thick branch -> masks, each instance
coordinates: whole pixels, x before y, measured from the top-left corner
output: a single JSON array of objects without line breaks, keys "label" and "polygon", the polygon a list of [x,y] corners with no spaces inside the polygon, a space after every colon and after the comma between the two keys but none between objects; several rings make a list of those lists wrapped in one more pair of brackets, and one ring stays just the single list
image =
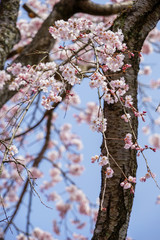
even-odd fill
[{"label": "thick branch", "polygon": [[121,13],[121,12],[130,8],[133,6],[133,1],[129,1],[125,2],[118,4],[120,3],[112,4],[97,4],[93,2],[89,1],[81,1],[78,3],[82,13],[85,13],[98,16],[108,16]]},{"label": "thick branch", "polygon": [[6,61],[7,57],[14,45],[14,44],[18,42],[20,36],[19,33],[18,29],[16,28],[17,14],[18,16],[19,6],[19,0],[2,0],[0,4],[0,69],[3,69],[5,61]]}]

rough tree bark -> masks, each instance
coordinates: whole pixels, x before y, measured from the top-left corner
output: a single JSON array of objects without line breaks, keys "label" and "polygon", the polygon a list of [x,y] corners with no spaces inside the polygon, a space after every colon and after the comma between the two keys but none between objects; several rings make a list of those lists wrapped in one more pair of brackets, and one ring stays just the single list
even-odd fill
[{"label": "rough tree bark", "polygon": [[19,0],[11,0],[13,1],[7,0],[2,0],[0,3],[0,69],[3,69],[7,56],[10,52],[15,44],[20,40],[20,37],[18,29],[16,27],[17,18],[19,9]]},{"label": "rough tree bark", "polygon": [[[100,198],[101,203],[104,194],[103,207],[107,209],[105,211],[99,210],[97,221],[92,240],[124,240],[126,237],[130,215],[132,209],[133,197],[129,190],[125,190],[119,185],[124,179],[124,177],[115,163],[112,159],[110,159],[111,165],[114,171],[114,175],[111,179],[107,179],[105,184],[105,167],[103,167],[101,172],[102,178]],[[135,54],[134,58],[130,58],[126,55],[126,63],[133,65],[126,73],[120,75],[124,76],[126,81],[129,86],[129,93],[133,98],[134,106],[137,107],[137,76],[139,69],[139,52],[140,52],[144,41],[148,34],[156,25],[160,17],[160,0],[137,0],[131,9],[120,16],[114,23],[112,30],[115,31],[119,28],[123,31],[125,37],[125,41],[130,51],[134,52]],[[134,151],[124,149],[124,138],[127,133],[132,133],[129,125],[122,120],[121,116],[124,112],[120,103],[112,105],[104,104],[104,115],[108,120],[107,128],[105,136],[108,140],[107,141],[108,148],[110,153],[124,172],[126,176],[136,176],[137,163],[136,160],[136,152]],[[137,136],[137,120],[133,113],[131,122],[136,138]],[[104,146],[104,141],[101,147],[103,155],[107,153]],[[116,75],[117,80],[120,77]],[[112,79],[115,79],[114,75]]]}]

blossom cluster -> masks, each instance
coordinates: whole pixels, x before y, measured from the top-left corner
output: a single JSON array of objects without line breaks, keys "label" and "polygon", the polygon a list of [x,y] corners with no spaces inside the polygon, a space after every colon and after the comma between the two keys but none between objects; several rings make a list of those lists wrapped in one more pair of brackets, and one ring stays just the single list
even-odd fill
[{"label": "blossom cluster", "polygon": [[[80,79],[76,75],[80,69],[76,66],[73,67],[71,64],[65,64],[63,67],[62,64],[59,68],[62,73],[62,81],[56,80],[55,76],[57,69],[56,63],[52,62],[45,63],[39,63],[36,67],[32,67],[28,65],[27,67],[23,66],[19,63],[15,63],[8,67],[5,72],[4,70],[0,71],[0,88],[2,88],[6,82],[10,81],[9,88],[11,90],[17,90],[22,87],[24,88],[19,91],[26,95],[25,96],[29,98],[31,94],[41,90],[44,94],[42,97],[42,103],[41,101],[42,106],[48,110],[52,108],[52,103],[62,102],[62,98],[60,95],[61,91],[65,90],[65,81],[72,85],[77,84],[75,83],[80,83]],[[13,80],[10,79],[12,75]],[[7,74],[10,73],[11,75]]]},{"label": "blossom cluster", "polygon": [[150,171],[149,171],[144,175],[146,176],[141,177],[140,180],[142,182],[146,182],[146,180],[152,177],[153,178],[157,177],[156,176],[155,174]]},{"label": "blossom cluster", "polygon": [[74,117],[79,124],[84,122],[88,124],[89,125],[91,125],[91,121],[92,123],[93,119],[96,119],[99,113],[99,108],[97,104],[93,102],[88,102],[85,110],[81,111],[80,111],[79,115],[75,114],[74,113]]},{"label": "blossom cluster", "polygon": [[[113,80],[109,82],[105,82],[106,78],[102,73],[96,72],[91,76],[91,80],[89,84],[91,88],[97,88],[101,87],[103,94],[103,98],[108,104],[112,104],[118,102],[119,98],[123,96],[128,90],[129,88],[125,81],[123,77],[120,78],[120,80]],[[127,100],[129,101],[128,98]]]},{"label": "blossom cluster", "polygon": [[91,157],[91,162],[94,163],[97,161],[99,161],[99,165],[101,166],[105,166],[108,165],[108,166],[105,171],[106,178],[110,178],[113,177],[114,172],[112,168],[110,167],[109,158],[107,156],[99,155],[101,156],[96,155]]},{"label": "blossom cluster", "polygon": [[4,71],[6,70],[1,70],[0,73],[0,89],[3,89],[3,87],[7,81],[8,82],[11,78],[11,76]]},{"label": "blossom cluster", "polygon": [[60,139],[65,147],[66,147],[66,149],[70,146],[74,146],[77,148],[75,149],[81,150],[83,147],[82,143],[79,137],[75,134],[71,132],[71,128],[72,128],[71,124],[65,124],[60,128],[60,132],[59,135]]},{"label": "blossom cluster", "polygon": [[[66,171],[66,175],[78,176],[81,175],[84,170],[84,166],[80,165],[83,159],[82,154],[74,153],[68,149],[74,146],[78,149],[82,149],[82,144],[78,136],[72,133],[71,129],[71,125],[65,125],[60,129],[61,140],[64,145],[59,146],[58,142],[51,140],[48,145],[48,151],[47,158],[50,162],[56,164],[54,165],[58,167],[53,167],[49,169],[50,180],[44,181],[40,187],[41,191],[45,193],[48,201],[58,201],[56,207],[60,214],[60,216],[64,216],[66,212],[70,210],[72,204],[66,205],[62,200],[61,196],[54,191],[46,193],[47,190],[51,190],[55,185],[62,181],[62,173],[61,168],[65,173],[64,167],[62,168],[61,164],[58,163],[59,159],[67,152],[67,155],[69,164],[65,166]],[[33,161],[33,158],[25,156],[25,157],[20,156],[16,155],[18,151],[15,145],[11,145],[9,149],[10,155],[12,158],[14,155],[14,159],[16,159],[15,163],[12,161],[8,170],[7,169],[7,164],[4,168],[2,173],[0,177],[1,177],[2,183],[0,189],[2,196],[5,188],[7,192],[4,201],[4,206],[10,206],[19,200],[17,193],[19,188],[23,183],[23,179],[20,177],[27,174],[30,179],[37,180],[43,177],[43,171],[35,167],[27,167],[28,171],[23,167],[26,165],[30,165],[31,161]],[[43,139],[43,135],[38,133],[37,142],[41,141]],[[10,179],[15,181],[11,188],[8,183]],[[53,115],[53,123],[56,119],[57,115],[55,112]],[[85,211],[83,204],[80,208],[80,211]],[[82,190],[80,194],[82,195]],[[89,201],[87,203],[89,206]],[[55,150],[52,149],[55,147]]]},{"label": "blossom cluster", "polygon": [[61,109],[65,111],[66,111],[71,107],[77,107],[81,102],[81,100],[78,94],[72,89],[73,90],[66,90],[66,96],[64,102],[63,100],[63,105],[60,106]]},{"label": "blossom cluster", "polygon": [[156,133],[154,134],[152,134],[149,138],[149,143],[155,147],[155,148],[160,149],[160,134]]},{"label": "blossom cluster", "polygon": [[60,0],[47,0],[44,2],[39,1],[41,0],[28,0],[27,4],[28,4],[40,18],[45,19],[48,15],[51,8],[52,10],[52,7]]},{"label": "blossom cluster", "polygon": [[16,146],[15,145],[11,145],[9,148],[9,154],[13,155],[12,156],[18,153],[18,150]]},{"label": "blossom cluster", "polygon": [[91,126],[90,127],[93,131],[102,132],[102,133],[106,131],[107,121],[107,119],[102,116],[101,117],[97,117],[97,118],[92,120],[91,122]]},{"label": "blossom cluster", "polygon": [[132,183],[136,183],[136,178],[131,176],[129,176],[128,179],[126,179],[122,182],[120,184],[121,187],[123,187],[123,189],[127,189],[131,188],[131,192],[134,193],[134,189],[133,188]]},{"label": "blossom cluster", "polygon": [[[48,110],[52,108],[52,103],[60,102],[63,99],[60,95],[61,91],[65,89],[65,82],[74,85],[80,82],[81,69],[72,62],[71,63],[61,64],[58,68],[57,63],[54,62],[50,63],[41,63],[34,67],[28,66],[27,67],[23,66],[19,63],[9,66],[6,73],[1,71],[0,74],[1,84],[2,88],[6,81],[10,80],[9,90],[17,90],[22,87],[21,91],[24,92],[24,88],[29,90],[28,97],[33,92],[40,90],[48,94],[43,95],[42,100],[42,105]],[[120,70],[123,65],[124,54],[122,53],[126,48],[125,44],[122,43],[124,37],[120,29],[115,33],[109,30],[108,31],[103,23],[95,24],[89,20],[81,18],[79,19],[70,19],[66,22],[62,20],[57,21],[54,27],[51,26],[49,30],[53,37],[59,38],[65,40],[78,40],[79,38],[85,42],[86,42],[93,38],[94,44],[91,49],[97,52],[99,59],[99,64],[103,66],[102,69],[108,69],[114,72]],[[103,92],[103,99],[109,103],[117,102],[119,96],[123,96],[128,89],[128,85],[126,85],[124,79],[117,80],[110,83],[110,87],[107,85],[105,76],[101,73],[97,71],[91,75],[90,80],[91,78],[90,87],[101,87]],[[104,128],[101,120],[97,119],[97,130],[101,132]],[[55,80],[55,73],[59,70],[60,81]],[[74,58],[80,58],[74,54]],[[122,52],[117,54],[117,50]],[[104,118],[102,122],[106,122]]]},{"label": "blossom cluster", "polygon": [[127,149],[128,149],[133,146],[132,138],[132,134],[128,133],[128,135],[127,133],[124,139],[125,143],[125,144],[124,148]]},{"label": "blossom cluster", "polygon": [[13,64],[7,68],[7,72],[11,74],[14,79],[15,80],[10,82],[9,89],[12,90],[17,90],[21,87],[23,87],[24,88],[20,90],[26,97],[30,98],[30,95],[38,91],[42,91],[45,95],[42,96],[42,106],[44,106],[48,110],[52,108],[52,103],[55,102],[59,102],[63,99],[59,95],[62,89],[63,85],[63,84],[55,79],[55,73],[57,69],[56,64],[53,62],[49,62],[45,63],[42,63],[38,64],[35,68],[30,66],[25,67],[20,64],[21,63]]},{"label": "blossom cluster", "polygon": [[35,240],[40,239],[53,240],[57,240],[48,232],[44,231],[41,229],[37,227],[37,228],[34,229],[30,237],[29,238],[27,237],[22,233],[21,233],[17,236],[16,240],[28,240],[26,239]]},{"label": "blossom cluster", "polygon": [[[28,85],[36,89],[38,86],[45,91],[47,91],[47,87],[50,86],[53,80],[53,77],[57,68],[56,69],[56,64],[53,62],[49,62],[47,63],[41,63],[39,64],[35,67],[33,67],[29,65],[27,67],[22,65],[21,63],[13,63],[11,66],[7,67],[7,72],[12,74],[11,75],[14,77],[14,81],[12,81],[9,87],[10,90],[17,90],[22,86],[26,87]],[[48,77],[51,82],[50,84],[48,81]]]},{"label": "blossom cluster", "polygon": [[60,66],[60,70],[62,73],[62,75],[65,81],[66,80],[69,84],[73,85],[78,84],[80,84],[80,79],[76,76],[81,70],[78,66],[74,66],[69,63],[67,64],[63,65],[65,66]]},{"label": "blossom cluster", "polygon": [[[121,30],[119,30],[115,33],[110,30],[107,30],[107,29],[104,23],[95,24],[91,21],[87,19],[81,18],[77,19],[69,19],[68,21],[60,20],[55,22],[55,26],[51,26],[49,29],[50,34],[51,32],[52,37],[64,40],[65,41],[67,40],[76,41],[80,40],[80,43],[84,42],[85,43],[90,42],[91,38],[94,43],[94,44],[93,48],[90,48],[91,52],[94,48],[97,53],[97,55],[99,59],[99,64],[103,66],[103,69],[108,70],[108,69],[114,72],[119,71],[123,65],[124,56],[123,52],[126,48],[126,44],[122,43],[123,39],[123,35]],[[122,52],[120,53],[116,53],[117,50]],[[81,55],[80,59],[83,60],[83,58]],[[80,44],[81,49],[82,48],[82,44]],[[79,59],[79,56],[77,56],[77,59]]]},{"label": "blossom cluster", "polygon": [[86,197],[83,192],[74,185],[70,185],[69,187],[66,187],[66,190],[69,194],[71,202],[77,202],[79,206],[78,205],[78,210],[81,214],[86,215],[88,215],[88,217],[91,213],[91,211],[88,199]]},{"label": "blossom cluster", "polygon": [[129,122],[129,120],[131,117],[131,115],[127,113],[128,114],[124,114],[121,116],[122,120],[123,118],[125,122]]},{"label": "blossom cluster", "polygon": [[[94,56],[93,52],[96,51],[100,67],[101,67],[103,71],[111,70],[113,72],[119,71],[123,65],[124,56],[123,51],[126,51],[126,46],[123,42],[123,35],[121,30],[119,30],[115,33],[110,30],[107,30],[106,26],[102,22],[97,25],[90,21],[86,19],[81,18],[79,19],[70,19],[66,22],[62,20],[57,21],[54,27],[50,27],[49,31],[54,38],[59,38],[65,41],[70,40],[77,42],[78,40],[80,43],[80,47],[82,47],[82,41],[86,43],[92,38],[93,44],[93,49],[91,48],[89,52],[86,47],[86,51],[88,54],[91,50],[93,55]],[[117,102],[119,97],[124,95],[128,89],[128,85],[126,84],[124,78],[122,78],[119,80],[112,81],[108,84],[105,77],[102,72],[96,70],[90,77],[91,80],[89,84],[91,88],[97,88],[101,87],[103,94],[103,98],[108,104],[112,103]],[[68,69],[61,68],[63,72],[62,74],[69,83],[73,85],[79,81],[79,79],[75,78],[72,71],[73,67],[69,64],[70,65]],[[77,56],[77,60],[83,60],[83,55],[80,50],[81,57]],[[117,50],[122,52],[120,53],[116,53]],[[127,65],[127,69],[131,65]],[[74,53],[75,51],[74,47],[73,49]]]},{"label": "blossom cluster", "polygon": [[107,168],[105,172],[106,176],[106,178],[109,178],[113,177],[114,172],[112,168],[108,167]]},{"label": "blossom cluster", "polygon": [[79,35],[81,34],[80,33],[84,31],[85,32],[90,29],[91,29],[92,25],[92,22],[88,20],[81,18],[79,19],[69,19],[68,21],[60,20],[59,20],[55,22],[55,26],[53,28],[52,25],[49,29],[49,33],[50,32],[53,38],[59,38],[63,40],[75,40],[79,37],[84,37],[84,34]]}]

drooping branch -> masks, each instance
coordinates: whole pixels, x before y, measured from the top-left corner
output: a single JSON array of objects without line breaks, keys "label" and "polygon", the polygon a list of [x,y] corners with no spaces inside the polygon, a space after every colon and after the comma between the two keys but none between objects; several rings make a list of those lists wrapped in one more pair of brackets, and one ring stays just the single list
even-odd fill
[{"label": "drooping branch", "polygon": [[[136,159],[136,150],[124,149],[124,139],[127,133],[134,133],[133,142],[135,143],[137,136],[137,120],[133,113],[130,110],[132,128],[120,118],[124,113],[123,106],[119,103],[112,105],[108,105],[105,101],[104,106],[104,116],[108,119],[107,130],[105,133],[105,138],[102,145],[102,154],[105,155],[106,151],[104,142],[105,140],[109,151],[112,156],[110,160],[111,166],[114,171],[114,176],[110,179],[106,179],[105,172],[106,167],[102,167],[102,178],[100,198],[100,202],[103,202],[104,211],[100,207],[96,225],[92,240],[125,240],[127,232],[129,220],[133,202],[133,194],[128,190],[123,189],[119,184],[124,181],[124,177],[115,163],[115,160],[128,178],[131,175],[135,177],[136,175],[137,164]],[[132,95],[133,101],[133,105],[137,108],[137,76],[139,69],[139,52],[140,52],[144,41],[149,32],[155,27],[160,17],[160,4],[159,0],[137,0],[130,11],[124,13],[117,19],[113,25],[112,30],[117,31],[118,28],[122,30],[125,37],[125,41],[128,47],[136,55],[132,58],[126,55],[125,63],[131,64],[133,66],[127,70],[129,71],[119,76],[124,76],[126,82],[129,86],[129,90],[126,95]],[[111,80],[115,79],[114,76]]]},{"label": "drooping branch", "polygon": [[[51,130],[52,123],[51,125],[52,119],[52,111],[48,111],[48,115],[47,124],[46,128],[47,128],[45,139],[44,145],[43,145],[41,150],[37,157],[35,158],[32,166],[38,168],[38,167],[40,163],[43,158],[45,152],[46,152],[50,138]],[[26,192],[27,192],[27,189],[30,182],[30,180],[29,176],[24,185],[18,201],[17,202],[15,209],[8,223],[7,224],[6,228],[4,229],[4,233],[7,232],[8,229],[10,225],[10,223],[11,225],[19,209]]]},{"label": "drooping branch", "polygon": [[2,0],[0,4],[0,69],[3,69],[5,61],[6,61],[8,55],[12,49],[15,43],[16,44],[20,39],[20,37],[18,29],[16,27],[17,18],[19,9],[19,0]]},{"label": "drooping branch", "polygon": [[[41,27],[34,38],[33,39],[31,43],[23,49],[20,55],[16,58],[15,62],[21,62],[23,66],[24,65],[28,65],[28,64],[32,65],[37,64],[45,57],[47,59],[49,52],[53,47],[55,43],[55,41],[51,36],[48,30],[48,28],[52,25],[54,25],[54,22],[60,19],[66,20],[72,16],[76,13],[80,12],[98,15],[104,14],[106,17],[106,11],[108,16],[110,11],[110,15],[120,12],[126,8],[131,5],[131,1],[128,2],[128,4],[124,3],[120,6],[121,5],[112,5],[112,7],[107,5],[102,5],[102,7],[98,4],[98,5],[93,4],[91,1],[87,0],[61,0],[60,2],[55,5],[52,11],[48,17],[43,23]],[[16,94],[16,91],[11,91],[8,89],[8,85],[7,83],[1,91],[0,89],[0,108],[13,96]],[[98,12],[99,10],[99,14],[95,14]],[[107,8],[106,10],[106,6],[108,6]],[[8,56],[9,52],[7,52]]]},{"label": "drooping branch", "polygon": [[[76,12],[74,8],[75,2],[74,0],[66,1],[67,0],[62,0],[57,4],[55,5],[52,11],[48,17],[43,23],[41,27],[34,38],[33,39],[31,43],[23,49],[22,53],[17,57],[16,62],[21,62],[23,66],[24,65],[30,64],[31,65],[38,64],[44,57],[48,56],[49,51],[51,50],[55,42],[48,30],[49,27],[54,24],[54,22],[60,19],[62,19],[66,20],[70,17]],[[18,92],[14,91],[10,91],[8,88],[8,84],[6,84],[3,89],[0,90],[0,100],[1,98],[0,104],[0,108],[12,97]],[[6,56],[10,53],[7,51]]]}]

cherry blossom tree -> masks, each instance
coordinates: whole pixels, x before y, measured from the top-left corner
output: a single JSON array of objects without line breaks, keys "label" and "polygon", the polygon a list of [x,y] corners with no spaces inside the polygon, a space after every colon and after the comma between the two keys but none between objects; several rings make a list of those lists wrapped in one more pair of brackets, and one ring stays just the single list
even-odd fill
[{"label": "cherry blossom tree", "polygon": [[[151,177],[159,189],[159,186],[149,165],[145,154],[146,150],[155,152],[156,148],[160,148],[160,134],[152,134],[149,139],[151,145],[140,146],[137,137],[138,120],[145,122],[146,110],[138,111],[137,102],[138,73],[142,54],[149,54],[154,46],[159,51],[160,33],[156,26],[160,18],[160,4],[159,0],[114,1],[110,4],[100,4],[94,3],[89,0],[47,0],[43,2],[36,0],[29,0],[20,7],[20,0],[0,0],[0,7],[0,118],[1,116],[0,154],[1,202],[1,239],[4,239],[8,231],[16,230],[18,240],[62,239],[62,225],[65,225],[66,239],[90,239],[82,234],[71,232],[65,220],[69,213],[72,217],[72,224],[77,230],[89,227],[83,220],[83,216],[87,216],[91,222],[91,232],[93,240],[121,240],[126,239],[128,226],[133,202],[136,180],[137,156],[142,155],[146,165],[146,174],[139,179],[144,182]],[[70,123],[65,123],[59,127],[57,109],[60,109],[65,117],[70,108],[77,110],[73,117],[79,124],[86,122],[92,130],[102,135],[101,154],[95,152],[91,158],[91,164],[101,166],[101,186],[99,198],[99,209],[76,184],[73,178],[81,176],[84,171],[81,140],[74,132]],[[34,194],[47,209],[50,202],[54,202],[55,209],[58,213],[58,217],[52,219],[53,232],[49,233],[44,230],[33,226],[31,221],[32,203]],[[89,101],[85,109],[79,108],[80,98],[73,88],[76,86],[81,87],[82,81],[89,81],[89,87],[96,91],[98,104]],[[15,220],[24,202],[25,195],[28,195],[26,225],[25,229],[20,229]],[[145,65],[139,74],[149,74],[151,68]],[[151,81],[152,88],[159,88],[159,81]],[[145,125],[142,130],[146,133],[150,129]],[[24,12],[28,14],[28,18],[23,18]],[[151,102],[146,96],[144,102]],[[159,111],[158,103],[154,110]],[[155,124],[159,125],[159,119],[156,119]],[[60,186],[60,190],[58,193],[56,186]],[[45,166],[49,166],[46,172]],[[62,191],[66,194],[64,198]],[[43,201],[41,195],[45,197]]]}]

